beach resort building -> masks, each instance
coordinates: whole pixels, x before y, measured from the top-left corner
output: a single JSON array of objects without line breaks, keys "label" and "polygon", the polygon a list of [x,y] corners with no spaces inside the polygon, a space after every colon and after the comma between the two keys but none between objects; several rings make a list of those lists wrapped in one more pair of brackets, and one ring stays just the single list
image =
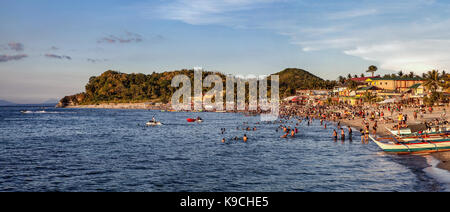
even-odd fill
[{"label": "beach resort building", "polygon": [[411,87],[424,82],[422,79],[418,78],[368,78],[367,80],[366,78],[366,83],[371,86],[375,86],[381,89],[382,90],[386,90],[396,92],[407,92]]}]

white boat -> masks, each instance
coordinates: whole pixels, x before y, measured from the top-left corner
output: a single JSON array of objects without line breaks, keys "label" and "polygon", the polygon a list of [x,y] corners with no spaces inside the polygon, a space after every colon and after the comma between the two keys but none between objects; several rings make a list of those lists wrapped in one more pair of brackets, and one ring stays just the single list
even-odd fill
[{"label": "white boat", "polygon": [[376,139],[371,136],[369,136],[371,140],[377,144],[383,151],[388,152],[400,154],[423,153],[437,152],[444,151],[450,151],[450,139],[446,137],[441,137],[438,139],[429,140],[427,139],[421,139],[417,138],[413,141],[405,141],[401,139],[397,139],[393,137],[391,138],[382,138]]},{"label": "white boat", "polygon": [[400,130],[396,129],[390,129],[386,127],[386,128],[392,135],[401,137],[406,136],[410,136],[428,134],[437,134],[448,133],[450,130],[446,125],[438,126],[438,130],[434,127],[429,128],[425,125],[423,124],[420,124],[416,125],[412,125],[406,128],[400,128]]},{"label": "white boat", "polygon": [[146,126],[157,126],[164,125],[160,122],[154,122],[150,121],[146,123]]}]

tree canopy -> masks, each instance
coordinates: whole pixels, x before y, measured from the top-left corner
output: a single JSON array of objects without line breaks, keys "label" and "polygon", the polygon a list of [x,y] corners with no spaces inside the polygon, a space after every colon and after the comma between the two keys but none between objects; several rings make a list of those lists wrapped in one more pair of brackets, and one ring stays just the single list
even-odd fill
[{"label": "tree canopy", "polygon": [[[194,70],[183,69],[175,71],[159,73],[154,73],[147,75],[140,73],[127,74],[111,70],[106,71],[99,76],[90,77],[89,81],[85,87],[85,92],[70,96],[63,97],[60,102],[61,106],[74,105],[80,105],[106,103],[121,103],[144,102],[160,102],[165,103],[169,102],[173,94],[177,88],[171,87],[171,81],[174,76],[181,74],[185,75],[189,77],[193,86],[194,80]],[[280,96],[282,97],[294,94],[299,89],[330,89],[337,85],[335,81],[324,80],[306,71],[299,69],[289,68],[277,73],[280,80]],[[203,77],[213,74],[219,75],[222,79],[225,87],[226,76],[223,73],[203,71]],[[211,88],[203,88],[204,92],[208,91]],[[270,95],[270,88],[267,93]],[[270,81],[267,83],[270,85]]]}]

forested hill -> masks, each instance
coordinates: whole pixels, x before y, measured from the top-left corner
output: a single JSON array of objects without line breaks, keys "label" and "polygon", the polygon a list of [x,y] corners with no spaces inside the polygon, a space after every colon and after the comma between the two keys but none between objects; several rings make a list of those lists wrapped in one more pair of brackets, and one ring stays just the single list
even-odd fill
[{"label": "forested hill", "polygon": [[323,80],[323,79],[314,75],[307,71],[301,69],[293,68],[288,68],[280,72],[273,74],[279,76],[280,96],[283,97],[294,95],[296,90],[303,89],[331,89],[337,85],[336,81]]},{"label": "forested hill", "polygon": [[[193,85],[194,70],[183,70],[159,73],[153,73],[148,75],[142,74],[127,74],[109,70],[98,76],[91,77],[85,88],[85,92],[70,96],[67,96],[60,100],[59,106],[96,104],[103,103],[122,103],[145,102],[166,102],[170,101],[172,95],[177,88],[171,87],[171,81],[174,76],[181,74],[186,75],[191,79]],[[326,81],[306,71],[299,69],[294,69],[290,68],[277,73],[280,78],[280,93],[281,97],[287,96],[295,93],[296,89],[313,89],[331,88],[335,85],[335,81]],[[226,78],[224,74],[215,72],[208,72],[204,71],[203,77],[212,74],[217,74],[222,77],[224,84]],[[206,92],[209,88],[204,88]]]}]

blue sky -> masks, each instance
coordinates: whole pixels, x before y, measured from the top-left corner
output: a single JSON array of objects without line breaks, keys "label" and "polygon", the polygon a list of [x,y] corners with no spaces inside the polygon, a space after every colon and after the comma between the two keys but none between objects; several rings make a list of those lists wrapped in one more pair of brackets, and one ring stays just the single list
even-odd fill
[{"label": "blue sky", "polygon": [[432,69],[447,70],[450,66],[450,2],[437,0],[357,1],[343,0],[339,1],[293,0],[232,0],[218,1],[196,0],[158,0],[154,1],[132,0],[125,1],[117,0],[38,0],[1,0],[0,5],[0,98],[21,103],[35,103],[83,91],[88,78],[110,69],[128,73],[152,73],[200,66],[210,70],[233,74],[267,74],[277,72],[288,67],[302,68],[326,79],[336,79],[339,75],[360,74],[370,65],[378,65],[380,74],[402,71],[421,73]]}]

